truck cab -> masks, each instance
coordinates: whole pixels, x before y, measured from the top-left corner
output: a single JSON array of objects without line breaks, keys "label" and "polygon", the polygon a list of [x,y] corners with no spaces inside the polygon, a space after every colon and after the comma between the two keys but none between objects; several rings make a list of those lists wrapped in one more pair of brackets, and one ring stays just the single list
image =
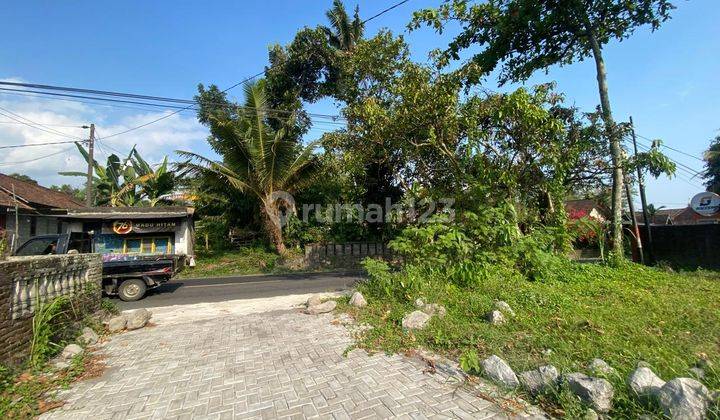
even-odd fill
[{"label": "truck cab", "polygon": [[[104,292],[109,295],[116,295],[124,301],[134,301],[142,298],[148,289],[155,288],[168,281],[184,267],[184,257],[177,255],[166,254],[144,255],[102,254],[103,263],[102,284]],[[84,232],[69,233],[37,236],[29,239],[17,249],[13,256],[27,256],[73,254],[95,253],[94,241],[91,234]]]}]

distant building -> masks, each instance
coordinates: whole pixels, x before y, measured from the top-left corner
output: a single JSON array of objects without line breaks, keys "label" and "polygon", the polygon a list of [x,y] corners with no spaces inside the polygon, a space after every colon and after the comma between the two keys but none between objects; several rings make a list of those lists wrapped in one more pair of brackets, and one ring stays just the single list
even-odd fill
[{"label": "distant building", "polygon": [[[62,219],[58,217],[66,214],[68,209],[75,209],[83,207],[82,203],[63,193],[46,188],[31,182],[19,180],[4,174],[0,174],[0,230],[7,238],[10,245],[16,246],[33,236],[48,234],[55,234],[64,231]],[[16,208],[18,225],[16,230]]]},{"label": "distant building", "polygon": [[61,218],[65,221],[64,226],[66,232],[87,232],[92,234],[96,252],[106,255],[154,255],[169,254],[182,255],[189,258],[191,265],[194,252],[194,225],[193,220],[194,208],[181,206],[162,206],[160,207],[99,207],[71,209]]},{"label": "distant building", "polygon": [[572,220],[588,217],[602,222],[606,221],[609,215],[609,211],[603,205],[592,199],[580,199],[578,200],[569,200],[565,201],[565,208],[568,218]]},{"label": "distant building", "polygon": [[[720,213],[710,216],[703,216],[696,212],[689,206],[682,208],[664,209],[656,210],[650,221],[650,225],[683,225],[706,224],[711,224],[720,223]],[[641,211],[636,211],[636,219],[639,224],[644,225],[643,215]]]}]

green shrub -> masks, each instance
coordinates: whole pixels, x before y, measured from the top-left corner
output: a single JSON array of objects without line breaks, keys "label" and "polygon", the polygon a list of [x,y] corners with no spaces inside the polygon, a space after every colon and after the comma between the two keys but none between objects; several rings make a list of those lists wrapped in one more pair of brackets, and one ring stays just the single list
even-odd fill
[{"label": "green shrub", "polygon": [[54,327],[58,324],[52,322],[55,318],[60,316],[66,311],[65,307],[70,298],[63,296],[59,296],[48,302],[40,303],[36,306],[32,321],[32,334],[29,363],[32,368],[37,369],[41,367],[50,357],[57,353],[61,346],[56,340],[59,331]]}]

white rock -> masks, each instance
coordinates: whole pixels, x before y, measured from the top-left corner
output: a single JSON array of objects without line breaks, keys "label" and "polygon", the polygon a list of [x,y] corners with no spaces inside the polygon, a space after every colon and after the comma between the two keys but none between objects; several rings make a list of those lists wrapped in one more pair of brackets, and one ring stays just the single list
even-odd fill
[{"label": "white rock", "polygon": [[421,308],[425,305],[424,301],[420,298],[419,298],[414,301],[415,308]]},{"label": "white rock", "polygon": [[658,394],[661,388],[665,385],[665,381],[660,378],[648,367],[638,367],[628,378],[627,382],[632,391],[640,398],[645,401],[650,401],[658,397]]},{"label": "white rock", "polygon": [[510,388],[515,388],[520,384],[515,373],[505,361],[496,355],[493,355],[481,361],[482,372],[486,377],[498,383]]},{"label": "white rock", "polygon": [[309,307],[320,305],[322,302],[321,297],[318,295],[314,295],[309,297],[306,303],[306,306]]},{"label": "white rock", "polygon": [[598,358],[594,358],[588,365],[588,370],[595,375],[606,376],[614,375],[616,372],[614,368],[613,368],[603,360]]},{"label": "white rock", "polygon": [[431,316],[438,316],[439,318],[443,318],[446,314],[446,309],[443,305],[432,303],[434,304],[426,304],[422,307],[422,311],[427,314]]},{"label": "white rock", "polygon": [[503,324],[507,321],[501,311],[495,310],[493,310],[486,315],[486,318],[489,323],[493,325],[499,325]]},{"label": "white rock", "polygon": [[76,344],[68,344],[63,350],[60,355],[60,360],[67,360],[71,359],[76,356],[81,354],[84,352],[83,348]]},{"label": "white rock", "polygon": [[314,315],[331,312],[336,308],[337,302],[333,300],[328,300],[326,302],[308,307],[304,312],[307,314]]},{"label": "white rock", "polygon": [[590,377],[579,372],[575,372],[564,376],[564,380],[568,383],[569,389],[583,401],[591,406],[595,410],[601,413],[607,413],[612,408],[612,399],[614,394],[614,390],[611,384],[606,379]]},{"label": "white rock", "polygon": [[129,330],[133,330],[137,329],[142,328],[147,324],[153,313],[143,308],[134,311],[129,314],[127,318],[127,323],[126,328]]},{"label": "white rock", "polygon": [[112,333],[118,332],[124,330],[127,324],[127,318],[125,315],[121,315],[111,318],[108,322],[108,331]]},{"label": "white rock", "polygon": [[692,420],[699,420],[704,419],[709,405],[711,402],[711,394],[705,386],[696,380],[689,378],[676,378],[666,383],[659,391],[659,402],[666,416],[673,419]]},{"label": "white rock", "polygon": [[495,309],[496,309],[502,312],[502,313],[511,317],[515,317],[515,313],[508,303],[504,301],[495,301]]},{"label": "white rock", "polygon": [[78,341],[83,344],[88,345],[93,345],[97,343],[99,339],[98,335],[92,329],[88,327],[84,327],[82,330],[82,334],[78,337]]},{"label": "white rock", "polygon": [[402,322],[402,327],[410,330],[417,329],[421,329],[425,327],[428,322],[431,318],[431,316],[421,311],[417,310],[408,314],[403,317]]},{"label": "white rock", "polygon": [[364,297],[360,292],[356,291],[357,292],[354,292],[349,302],[350,305],[357,307],[363,307],[367,306],[367,302]]},{"label": "white rock", "polygon": [[530,371],[523,372],[518,375],[519,381],[523,388],[533,395],[542,394],[555,389],[559,378],[559,374],[556,368],[551,365],[546,365]]}]

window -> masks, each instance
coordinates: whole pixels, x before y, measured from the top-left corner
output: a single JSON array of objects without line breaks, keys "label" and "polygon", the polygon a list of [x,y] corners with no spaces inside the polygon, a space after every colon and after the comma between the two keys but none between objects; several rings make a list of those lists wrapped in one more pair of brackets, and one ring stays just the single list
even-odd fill
[{"label": "window", "polygon": [[37,239],[32,239],[25,243],[25,244],[14,254],[20,256],[45,255],[56,254],[57,238],[35,238]]},{"label": "window", "polygon": [[140,253],[141,251],[142,239],[138,238],[133,238],[131,239],[126,239],[125,241],[124,252],[127,253]]},{"label": "window", "polygon": [[172,250],[172,243],[170,237],[141,237],[139,238],[125,238],[123,245],[123,253],[133,254],[131,253],[148,254],[169,254]]},{"label": "window", "polygon": [[36,236],[37,232],[37,218],[35,217],[30,217],[30,235],[31,237]]}]

